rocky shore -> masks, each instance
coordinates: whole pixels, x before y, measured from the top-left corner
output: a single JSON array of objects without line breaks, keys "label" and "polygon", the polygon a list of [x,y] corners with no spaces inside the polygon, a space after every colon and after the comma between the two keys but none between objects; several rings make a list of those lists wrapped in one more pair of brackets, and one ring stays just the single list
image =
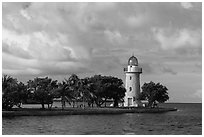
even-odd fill
[{"label": "rocky shore", "polygon": [[2,115],[3,117],[20,116],[48,116],[67,115],[88,115],[107,114],[114,114],[133,113],[162,113],[170,111],[177,111],[177,109],[175,108],[137,108],[123,108],[119,107],[121,108],[84,108],[86,109],[78,108],[66,108],[65,110],[57,109],[48,110],[46,109],[44,110],[40,109],[26,108],[18,109],[14,109],[10,111],[2,111]]}]

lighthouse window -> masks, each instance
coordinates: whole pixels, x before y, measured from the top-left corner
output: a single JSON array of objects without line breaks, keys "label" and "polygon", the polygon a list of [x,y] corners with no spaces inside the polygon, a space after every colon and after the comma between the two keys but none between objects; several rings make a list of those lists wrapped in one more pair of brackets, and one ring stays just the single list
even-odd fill
[{"label": "lighthouse window", "polygon": [[129,87],[129,90],[132,91],[132,87]]},{"label": "lighthouse window", "polygon": [[132,79],[131,75],[130,77],[130,81]]}]

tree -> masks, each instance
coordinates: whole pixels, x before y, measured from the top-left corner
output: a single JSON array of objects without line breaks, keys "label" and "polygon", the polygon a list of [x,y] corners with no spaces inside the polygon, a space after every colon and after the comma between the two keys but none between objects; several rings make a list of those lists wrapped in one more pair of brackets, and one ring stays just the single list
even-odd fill
[{"label": "tree", "polygon": [[84,101],[83,102],[83,109],[85,106],[85,102],[87,102],[90,107],[91,103],[93,108],[94,98],[95,96],[92,89],[93,87],[92,88],[92,83],[90,78],[83,78],[85,79],[80,79],[79,84],[79,86],[80,100]]},{"label": "tree", "polygon": [[29,94],[27,90],[27,88],[25,84],[21,82],[19,82],[17,86],[17,91],[13,93],[13,99],[15,103],[16,106],[20,108],[22,103],[24,103],[28,98]]},{"label": "tree", "polygon": [[50,107],[51,109],[50,105],[52,106],[54,95],[54,89],[56,89],[58,87],[57,82],[57,80],[54,81],[50,78],[47,77],[43,78],[35,78],[34,80],[30,80],[26,83],[28,83],[28,87],[29,91],[33,94],[33,100],[35,100],[35,101],[40,103],[42,105],[42,109],[46,108],[43,106],[46,104],[47,104],[49,109]]},{"label": "tree", "polygon": [[114,101],[113,107],[114,105],[114,107],[118,107],[118,102],[121,101],[122,101],[122,100],[125,95],[126,90],[123,86],[123,84],[122,80],[115,77],[114,77],[108,76],[110,77],[104,77],[105,84],[104,85],[104,94],[105,100],[108,99],[113,99]]},{"label": "tree", "polygon": [[168,89],[166,87],[159,83],[155,84],[155,83],[151,81],[150,83],[144,83],[144,85],[142,87],[142,92],[140,94],[140,99],[144,99],[148,101],[148,106],[151,107],[157,106],[156,105],[157,101],[159,103],[163,103],[169,99],[168,93],[167,91]]},{"label": "tree", "polygon": [[70,88],[68,81],[67,80],[65,81],[61,81],[63,82],[58,84],[58,88],[54,90],[55,97],[58,98],[60,97],[61,99],[62,108],[63,110],[66,106],[66,102],[70,103],[70,106],[73,99],[74,99],[73,92]]},{"label": "tree", "polygon": [[103,76],[99,75],[94,75],[94,76],[90,78],[89,89],[90,91],[93,95],[92,99],[91,100],[91,101],[96,103],[97,107],[101,107],[101,105],[105,102],[104,95],[104,89],[103,80]]},{"label": "tree", "polygon": [[86,101],[87,102],[89,107],[93,106],[91,107],[93,107],[95,99],[96,99],[95,91],[95,87],[94,89],[95,85],[93,80],[92,78],[94,77],[88,78],[90,77],[85,77],[87,78],[82,79],[83,89],[84,90],[83,93],[83,101]]},{"label": "tree", "polygon": [[27,93],[27,89],[25,85],[21,82],[18,83],[17,79],[13,78],[10,76],[4,75],[2,78],[2,108],[5,109],[11,109],[15,104],[17,107],[21,107],[21,104],[26,100],[28,96]]},{"label": "tree", "polygon": [[75,103],[77,103],[80,98],[80,94],[79,89],[80,80],[78,76],[76,74],[72,74],[69,78],[70,79],[65,79],[65,80],[67,83],[69,87],[70,92],[72,92],[72,96],[73,98],[72,99],[73,107],[75,107]]},{"label": "tree", "polygon": [[90,78],[91,84],[91,91],[93,94],[93,98],[97,106],[100,107],[104,102],[106,107],[106,103],[107,99],[113,99],[114,101],[114,107],[117,107],[118,105],[118,101],[122,100],[122,99],[125,95],[125,88],[123,87],[123,83],[121,79],[115,78],[117,77],[107,76],[96,75]]},{"label": "tree", "polygon": [[7,108],[7,109],[11,108],[15,105],[20,107],[22,103],[30,103],[41,104],[44,110],[45,106],[46,103],[50,109],[52,106],[54,98],[61,98],[62,108],[63,110],[65,106],[65,102],[73,102],[73,108],[75,103],[79,101],[83,101],[83,109],[85,106],[85,102],[87,102],[89,106],[93,107],[94,101],[99,108],[105,102],[106,104],[107,99],[114,99],[114,106],[117,107],[118,105],[118,101],[122,100],[125,94],[125,90],[122,80],[111,76],[106,76],[96,75],[92,77],[88,78],[80,79],[76,74],[72,74],[69,79],[65,79],[62,83],[57,84],[57,80],[53,81],[52,79],[47,77],[43,78],[34,78],[34,80],[28,80],[26,87],[22,82],[18,83],[17,79],[5,75],[2,79],[3,99],[3,108]]},{"label": "tree", "polygon": [[4,109],[8,109],[6,110],[10,109],[16,104],[15,99],[15,93],[19,92],[18,91],[18,83],[17,79],[15,79],[10,76],[4,75],[2,78],[2,108]]}]

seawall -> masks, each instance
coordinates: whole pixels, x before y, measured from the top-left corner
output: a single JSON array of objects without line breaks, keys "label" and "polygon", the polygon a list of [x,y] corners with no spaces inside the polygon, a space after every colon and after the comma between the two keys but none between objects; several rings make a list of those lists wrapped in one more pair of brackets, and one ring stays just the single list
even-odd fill
[{"label": "seawall", "polygon": [[62,110],[58,109],[47,110],[33,109],[24,109],[16,110],[18,109],[11,111],[2,111],[2,115],[3,117],[20,116],[49,116],[66,115],[89,115],[106,114],[115,114],[132,113],[162,113],[170,111],[177,111],[177,109],[175,108],[88,108],[84,109],[80,108],[71,108],[69,109]]}]

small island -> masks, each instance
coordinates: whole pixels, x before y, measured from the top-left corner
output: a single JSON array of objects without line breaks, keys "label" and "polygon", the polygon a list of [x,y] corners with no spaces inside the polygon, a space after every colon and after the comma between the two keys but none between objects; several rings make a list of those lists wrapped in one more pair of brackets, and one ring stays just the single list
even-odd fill
[{"label": "small island", "polygon": [[[3,98],[2,99],[3,117],[14,116],[44,116],[61,115],[102,114],[112,114],[135,113],[161,113],[171,111],[176,111],[176,108],[165,108],[157,106],[158,103],[163,103],[169,99],[167,88],[161,84],[152,82],[146,83],[141,87],[142,91],[140,93],[140,74],[142,73],[142,69],[138,65],[137,57],[131,56],[128,61],[128,67],[124,69],[126,75],[126,79],[125,88],[123,85],[123,81],[117,77],[109,76],[94,75],[94,76],[81,79],[75,74],[73,74],[67,79],[61,82],[52,79],[47,77],[41,78],[37,77],[32,80],[27,81],[27,85],[10,76],[4,75],[2,79]],[[41,104],[42,108],[30,108],[22,107],[22,104]],[[59,101],[61,104],[61,108],[57,107],[53,107],[54,101]],[[68,103],[70,107],[66,107],[66,103]],[[47,105],[47,108],[44,107]]]},{"label": "small island", "polygon": [[[148,98],[150,93],[147,89],[152,88],[161,88],[162,84],[156,84],[152,82],[146,83],[142,86],[143,92],[140,93],[141,104],[145,98],[146,101],[142,105],[144,106],[132,107],[123,107],[123,98],[125,95],[126,90],[122,85],[122,80],[113,77],[107,76],[96,75],[90,78],[79,79],[77,75],[73,74],[66,80],[61,83],[58,83],[50,78],[36,78],[33,80],[29,80],[27,86],[21,82],[18,83],[17,80],[9,76],[3,75],[3,108],[2,115],[3,117],[18,116],[43,116],[66,115],[85,115],[108,114],[138,113],[161,113],[171,111],[176,111],[176,108],[168,108],[158,107],[156,101],[161,103],[167,100],[169,98],[163,98],[163,94],[159,97],[154,97]],[[43,106],[40,108],[25,108],[26,104],[37,104]],[[56,102],[61,105],[61,107],[52,105]],[[158,94],[158,90],[154,90],[154,95]],[[120,83],[117,87],[114,83]],[[163,93],[167,95],[167,91]],[[112,84],[108,82],[110,80]],[[70,106],[66,106],[67,103]],[[162,91],[160,89],[159,93]],[[104,82],[107,81],[107,83]],[[116,90],[113,89],[116,88]]]}]

